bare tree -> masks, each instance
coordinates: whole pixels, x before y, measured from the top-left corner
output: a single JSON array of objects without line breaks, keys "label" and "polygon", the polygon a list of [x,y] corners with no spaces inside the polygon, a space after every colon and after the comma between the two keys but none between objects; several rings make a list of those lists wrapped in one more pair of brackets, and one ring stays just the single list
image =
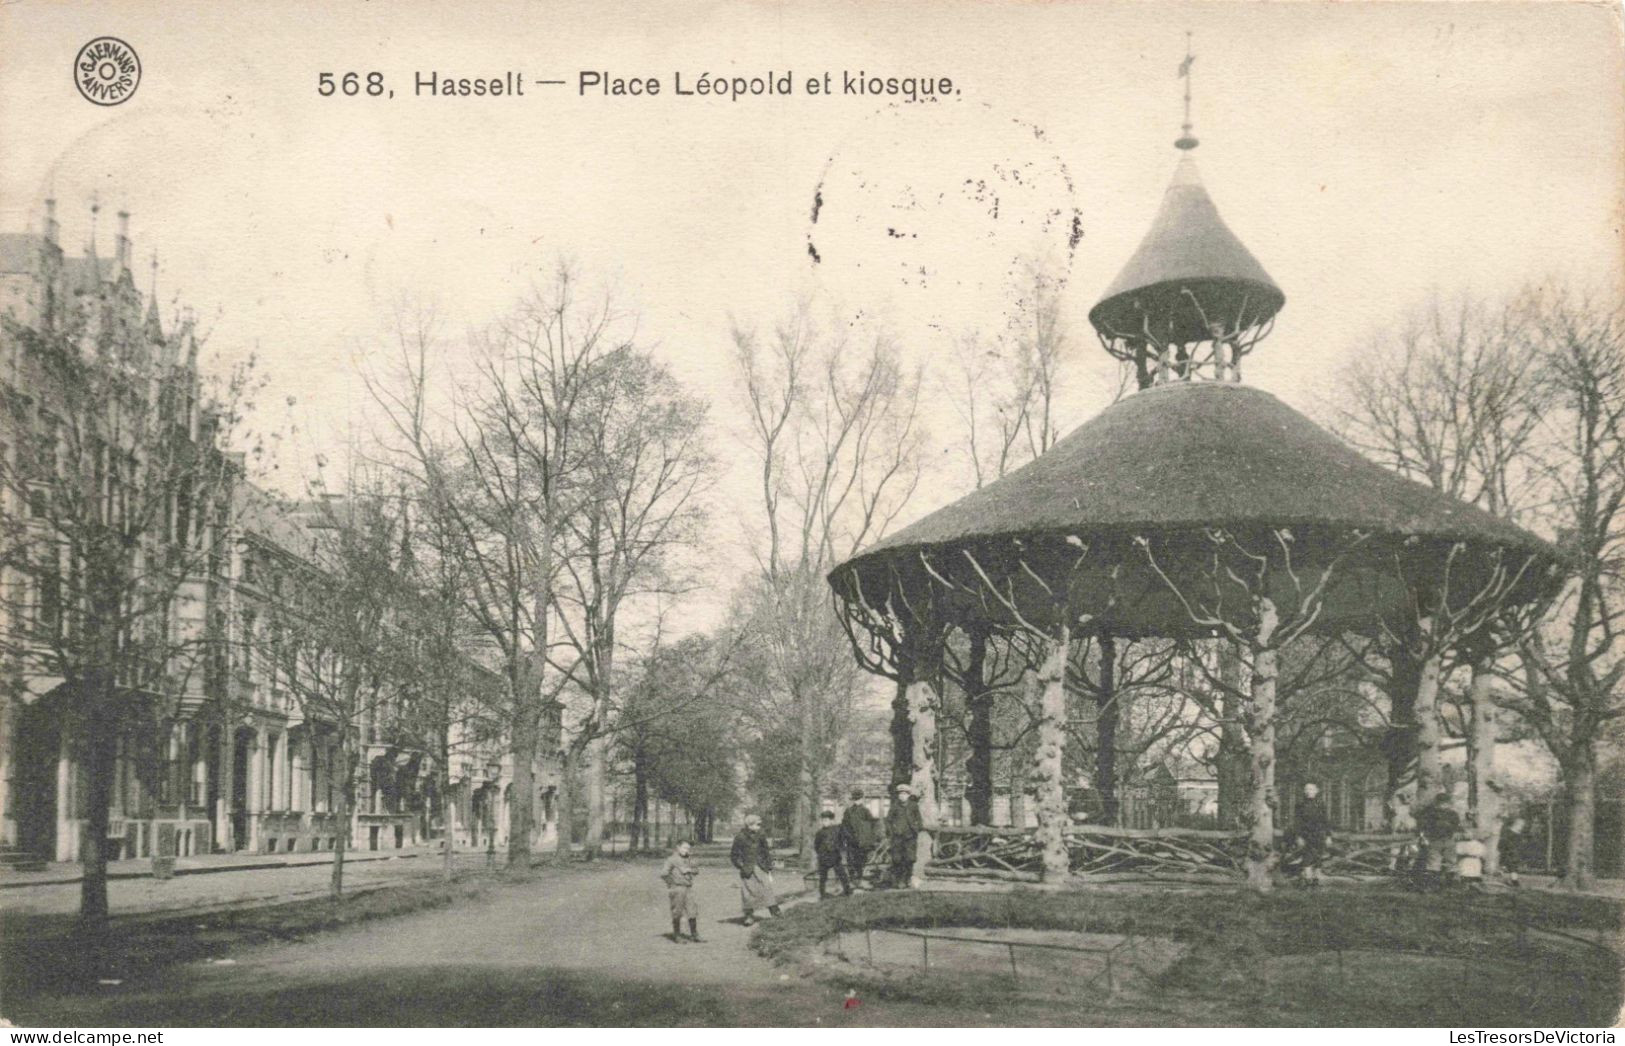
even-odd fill
[{"label": "bare tree", "polygon": [[705,442],[705,409],[648,352],[628,346],[602,355],[595,363],[578,406],[576,445],[582,461],[581,495],[562,519],[560,575],[552,591],[565,658],[555,660],[562,673],[587,697],[588,709],[572,733],[570,753],[585,758],[588,821],[585,852],[590,860],[601,847],[605,823],[610,734],[614,731],[617,684],[614,670],[619,631],[626,626],[626,611],[639,601],[681,592],[680,557],[697,539],[703,519],[700,497],[710,485],[714,466]]},{"label": "bare tree", "polygon": [[452,776],[453,756],[483,749],[501,740],[499,713],[503,706],[500,681],[479,662],[479,629],[467,611],[467,595],[471,582],[469,561],[458,554],[460,538],[454,517],[425,489],[408,487],[399,494],[404,504],[402,546],[398,568],[404,583],[399,618],[401,635],[399,675],[401,727],[419,742],[432,759],[440,814],[445,878],[453,877],[456,818]]},{"label": "bare tree", "polygon": [[831,740],[819,727],[834,721],[837,734],[849,717],[838,713],[858,685],[839,620],[829,613],[825,571],[884,533],[915,491],[920,475],[919,376],[904,369],[895,347],[881,337],[862,350],[819,330],[804,305],[765,337],[743,326],[734,330],[735,359],[744,384],[752,448],[760,464],[761,519],[766,533],[754,594],[745,598],[751,632],[769,670],[764,683],[796,728],[800,785],[794,815],[797,846],[805,852]]},{"label": "bare tree", "polygon": [[[1372,339],[1349,371],[1349,400],[1337,420],[1344,437],[1374,459],[1449,496],[1475,503],[1493,513],[1526,522],[1539,497],[1539,473],[1525,453],[1540,424],[1536,355],[1528,350],[1533,318],[1527,300],[1492,305],[1464,295],[1448,300],[1436,294],[1392,331]],[[1434,793],[1440,780],[1440,696],[1454,655],[1470,647],[1469,669],[1479,676],[1469,735],[1475,738],[1473,810],[1481,832],[1493,848],[1499,815],[1491,780],[1479,781],[1491,768],[1495,710],[1487,682],[1495,650],[1485,625],[1497,609],[1494,592],[1455,593],[1455,607],[1444,585],[1414,591],[1410,619],[1384,628],[1369,653],[1368,663],[1385,682],[1390,699],[1388,735],[1383,745],[1389,773],[1390,812],[1405,808],[1394,796],[1414,782],[1418,803]]]},{"label": "bare tree", "polygon": [[1072,347],[1060,315],[1060,293],[1065,284],[1033,262],[1027,265],[1026,295],[1013,304],[1009,326],[993,336],[971,333],[958,342],[956,365],[939,390],[959,414],[964,441],[963,449],[976,489],[1046,452],[1057,440],[1062,431],[1056,416],[1061,370]]},{"label": "bare tree", "polygon": [[[475,381],[455,391],[438,415],[430,387],[430,354],[437,348],[438,328],[430,312],[398,317],[396,373],[370,382],[374,398],[383,410],[396,448],[427,499],[446,517],[467,572],[467,610],[497,660],[504,687],[503,717],[512,765],[508,860],[520,864],[529,862],[535,818],[534,772],[544,724],[554,719],[569,676],[551,671],[552,632],[564,520],[581,496],[582,463],[574,442],[578,409],[600,359],[618,348],[610,306],[582,303],[571,268],[560,263],[546,288],[534,289],[505,319],[473,338]],[[572,767],[567,762],[561,775],[560,848],[568,851],[571,833],[568,787]]]},{"label": "bare tree", "polygon": [[1625,613],[1621,571],[1625,564],[1625,345],[1625,305],[1618,300],[1550,291],[1531,303],[1542,407],[1537,436],[1524,445],[1545,495],[1541,507],[1569,560],[1572,574],[1551,606],[1538,608],[1535,627],[1517,627],[1519,670],[1510,676],[1517,693],[1507,704],[1534,728],[1561,766],[1569,823],[1564,881],[1579,889],[1592,883],[1597,743],[1625,712],[1625,654],[1618,640]]},{"label": "bare tree", "polygon": [[139,312],[126,276],[122,284],[107,283],[84,307],[49,310],[34,326],[0,317],[0,359],[8,359],[20,388],[0,382],[0,578],[0,684],[12,695],[35,695],[34,715],[51,715],[86,773],[80,917],[91,931],[107,919],[107,839],[121,737],[153,733],[185,703],[204,701],[203,655],[213,641],[206,618],[212,582],[224,569],[232,492],[242,475],[242,460],[225,449],[255,386],[248,367],[212,389],[202,386],[197,366],[198,343],[189,320],[165,338],[152,311],[146,326],[128,321]]},{"label": "bare tree", "polygon": [[313,541],[309,552],[290,558],[291,589],[287,598],[266,603],[267,643],[254,634],[245,637],[246,651],[272,683],[271,689],[290,695],[310,733],[314,780],[330,782],[337,832],[333,853],[330,897],[342,895],[344,864],[363,756],[369,745],[395,743],[400,726],[403,669],[411,664],[398,611],[408,602],[408,589],[399,571],[406,513],[399,500],[357,483],[341,496],[319,496],[309,506],[285,506],[282,511]]},{"label": "bare tree", "polygon": [[[1437,716],[1430,713],[1450,646],[1473,673],[1468,692],[1472,721],[1462,725],[1471,745],[1475,811],[1480,832],[1492,840],[1496,793],[1490,775],[1497,703],[1518,715],[1550,748],[1562,769],[1571,815],[1569,881],[1582,883],[1591,873],[1590,848],[1596,741],[1619,709],[1620,657],[1616,642],[1621,498],[1625,488],[1621,419],[1625,396],[1625,325],[1617,297],[1588,297],[1562,291],[1528,291],[1495,308],[1462,299],[1448,309],[1437,301],[1401,328],[1397,341],[1376,347],[1353,372],[1354,405],[1345,412],[1345,433],[1362,449],[1407,474],[1552,537],[1568,555],[1571,576],[1557,599],[1492,621],[1459,622],[1440,631],[1437,598],[1418,606],[1411,628],[1384,637],[1391,698],[1390,768],[1415,758],[1424,788],[1437,761]],[[1497,656],[1497,650],[1515,652],[1516,666]],[[1495,694],[1494,675],[1512,692]]]}]

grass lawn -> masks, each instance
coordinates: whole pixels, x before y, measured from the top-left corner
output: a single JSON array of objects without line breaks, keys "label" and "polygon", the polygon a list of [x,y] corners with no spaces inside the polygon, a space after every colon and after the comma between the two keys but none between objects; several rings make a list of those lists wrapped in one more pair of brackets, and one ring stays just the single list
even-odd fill
[{"label": "grass lawn", "polygon": [[1621,901],[1541,892],[1489,895],[1462,893],[1421,895],[1383,886],[1336,887],[1318,891],[1281,891],[1265,896],[1234,890],[1173,890],[979,893],[881,892],[796,907],[758,929],[752,946],[777,961],[823,967],[825,974],[875,996],[940,1001],[945,1023],[962,1000],[1015,996],[1011,978],[949,971],[820,962],[821,942],[840,931],[874,927],[1016,927],[1172,938],[1188,951],[1145,990],[1072,994],[1032,1005],[1075,1010],[1078,1023],[1096,1025],[1470,1026],[1612,1026],[1621,1006],[1621,966],[1616,953],[1576,940],[1574,935],[1618,940],[1625,914]]}]

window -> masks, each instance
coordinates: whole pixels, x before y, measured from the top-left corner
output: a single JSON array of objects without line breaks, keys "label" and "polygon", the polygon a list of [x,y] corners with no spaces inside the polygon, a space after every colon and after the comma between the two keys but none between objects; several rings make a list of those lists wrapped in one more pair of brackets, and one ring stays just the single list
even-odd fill
[{"label": "window", "polygon": [[241,636],[238,657],[238,667],[249,679],[253,679],[255,674],[252,669],[251,658],[256,637],[256,613],[251,610],[247,610],[242,613],[241,624]]},{"label": "window", "polygon": [[164,738],[163,746],[163,764],[158,779],[158,802],[165,804],[176,802],[178,797],[177,784],[180,772],[181,758],[175,724],[167,721],[162,724],[160,736]]},{"label": "window", "polygon": [[54,638],[59,637],[61,633],[61,619],[62,615],[60,578],[54,573],[47,573],[40,576],[38,585],[39,593],[36,623],[41,633]]}]

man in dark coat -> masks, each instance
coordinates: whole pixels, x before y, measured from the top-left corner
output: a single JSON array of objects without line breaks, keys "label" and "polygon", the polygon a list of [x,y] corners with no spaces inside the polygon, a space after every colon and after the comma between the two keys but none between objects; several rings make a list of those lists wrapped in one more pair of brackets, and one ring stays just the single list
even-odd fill
[{"label": "man in dark coat", "polygon": [[1298,804],[1295,833],[1301,846],[1300,857],[1304,884],[1317,887],[1321,881],[1320,867],[1325,858],[1328,845],[1332,836],[1333,828],[1324,803],[1319,796],[1317,784],[1305,783],[1303,791],[1303,800]]},{"label": "man in dark coat", "polygon": [[878,820],[862,802],[863,794],[860,789],[853,789],[850,794],[851,802],[844,812],[841,823],[841,840],[845,854],[845,862],[854,884],[861,885],[868,857],[878,843]]},{"label": "man in dark coat", "polygon": [[841,828],[836,825],[834,811],[826,810],[821,813],[822,826],[815,835],[813,842],[817,863],[818,886],[820,901],[827,897],[827,879],[830,871],[834,871],[845,895],[851,896],[853,890],[843,863]]},{"label": "man in dark coat", "polygon": [[895,888],[909,888],[912,884],[918,836],[923,829],[923,820],[911,786],[900,782],[895,789],[895,798],[887,813],[886,822],[891,862],[890,885]]},{"label": "man in dark coat", "polygon": [[736,835],[732,844],[730,856],[731,862],[740,873],[742,905],[745,925],[755,925],[754,909],[765,906],[775,918],[781,913],[771,877],[773,861],[767,837],[762,831],[760,817],[754,814],[746,817],[744,826]]}]

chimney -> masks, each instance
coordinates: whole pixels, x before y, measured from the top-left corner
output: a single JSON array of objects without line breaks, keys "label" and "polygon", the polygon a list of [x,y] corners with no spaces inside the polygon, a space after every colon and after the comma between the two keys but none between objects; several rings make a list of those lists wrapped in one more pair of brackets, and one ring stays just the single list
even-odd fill
[{"label": "chimney", "polygon": [[56,217],[56,200],[48,197],[45,201],[45,224],[44,233],[47,243],[53,246],[57,245],[58,241],[59,226]]},{"label": "chimney", "polygon": [[129,270],[131,258],[131,242],[128,234],[130,213],[121,209],[118,213],[119,223],[115,257],[118,268],[122,270]]}]

